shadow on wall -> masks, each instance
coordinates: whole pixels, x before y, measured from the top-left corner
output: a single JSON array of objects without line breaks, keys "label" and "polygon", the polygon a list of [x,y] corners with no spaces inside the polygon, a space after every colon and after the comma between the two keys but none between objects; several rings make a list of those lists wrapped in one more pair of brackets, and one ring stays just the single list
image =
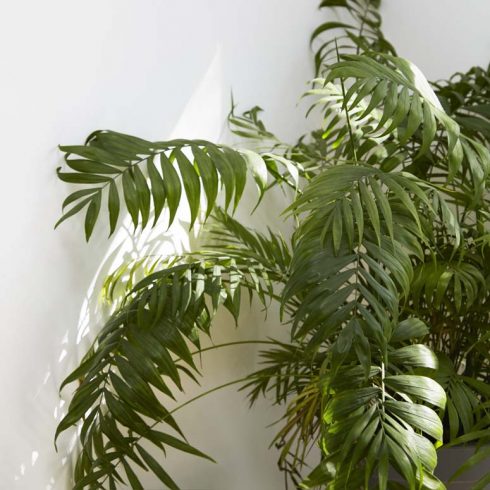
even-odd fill
[{"label": "shadow on wall", "polygon": [[[9,236],[0,241],[0,256],[9,258],[2,270],[2,340],[0,362],[3,371],[2,394],[7,402],[2,407],[0,489],[67,490],[71,467],[70,450],[74,440],[66,433],[59,439],[59,454],[54,451],[53,438],[56,426],[65,411],[66,392],[60,400],[57,389],[66,375],[75,367],[103,320],[104,308],[97,300],[102,277],[126,254],[144,253],[149,244],[126,242],[127,229],[108,243],[102,222],[88,245],[83,244],[83,220],[76,218],[65,223],[55,234],[52,230],[68,188],[55,179],[57,144],[79,144],[93,129],[108,128],[152,139],[183,137],[220,140],[229,103],[231,87],[242,109],[258,104],[264,107],[270,127],[289,140],[306,130],[294,106],[312,71],[307,48],[307,37],[317,23],[317,0],[302,3],[296,0],[177,2],[170,0],[116,0],[75,2],[27,0],[8,4],[0,19],[0,49],[6,74],[2,81],[2,115],[0,129],[5,140],[3,160],[20,164],[4,166],[4,181],[20,184],[4,186],[0,198],[3,209],[10,210],[1,217]],[[251,472],[275,472],[275,454],[257,462],[265,453],[270,437],[264,433],[260,442],[241,418],[238,425],[232,419],[235,399],[230,397],[226,437],[233,441],[233,428],[240,425],[242,441],[229,470],[239,476]],[[165,251],[189,246],[184,224],[176,224],[166,236]],[[245,336],[252,338],[262,323],[250,315]],[[269,488],[279,487],[274,479],[258,474],[255,479]],[[189,434],[202,432],[203,442],[210,434],[201,425],[189,428]],[[218,467],[211,465],[202,474],[212,483],[214,473]],[[249,419],[260,430],[272,417],[265,422]],[[240,370],[242,358],[231,353],[234,362]],[[221,449],[225,459],[230,452],[227,446]],[[264,446],[264,453],[255,450],[256,444]],[[211,377],[219,369],[210,365]],[[208,410],[217,409],[211,401]],[[22,200],[18,191],[22,182]],[[148,490],[156,484],[148,482]]]},{"label": "shadow on wall", "polygon": [[[62,380],[80,361],[110,311],[110,306],[101,302],[100,293],[105,277],[127,259],[137,260],[149,254],[168,255],[179,253],[189,249],[191,238],[187,232],[188,210],[183,209],[170,229],[166,230],[166,217],[162,215],[159,225],[153,229],[134,236],[129,216],[110,243],[104,236],[105,228],[102,222],[89,245],[86,259],[90,260],[89,270],[96,266],[96,272],[87,289],[79,317],[78,326],[69,327],[60,337],[58,352],[41,376],[42,380],[32,400],[33,404],[42,401],[44,407],[42,413],[47,414],[44,421],[36,421],[43,425],[45,440],[52,440],[55,427],[66,412],[67,395],[72,388],[65,388],[63,396],[49,407],[49,400],[55,400],[58,388]],[[222,141],[226,113],[229,107],[229,91],[223,84],[222,50],[217,46],[210,62],[182,113],[180,118],[169,138],[181,136],[204,138],[217,141]],[[51,466],[51,473],[47,481],[38,481],[40,490],[66,489],[73,467],[73,453],[76,446],[76,434],[66,432],[58,442],[59,454],[54,453],[53,447],[40,447],[28,454],[16,468],[11,468],[13,475],[1,481],[14,481],[17,488],[28,488],[30,474],[35,466],[40,463]],[[272,438],[273,431],[263,431],[263,427],[277,418],[278,413],[269,413],[267,419],[259,418],[258,436],[264,441],[249,440],[243,448],[237,448],[236,466],[249,466],[247,471],[251,471],[260,464],[275,473],[275,454],[264,461],[261,456],[266,455],[268,444]],[[242,405],[239,409],[228,404],[224,413],[226,429],[220,451],[228,452],[228,445],[234,439],[233,430],[233,416],[249,417],[250,423],[254,423],[253,416],[246,415],[247,407],[243,395],[234,395],[233,400]],[[228,380],[243,374],[243,367],[252,368],[256,357],[256,349],[247,348],[243,358],[230,351],[220,362],[224,366],[228,366]],[[243,338],[265,337],[267,330],[260,332],[263,314],[252,315],[246,320],[254,326],[240,334]],[[277,220],[277,215],[282,209],[280,196],[274,196],[270,206],[266,206],[269,216],[256,216],[259,228],[268,221]],[[213,482],[213,471],[217,467],[209,464],[209,469],[202,468],[200,474],[194,473],[195,481],[202,481],[203,472],[207,473],[208,482]],[[75,239],[82,243],[81,223],[72,222],[69,226],[76,235]],[[280,485],[282,480],[274,475],[265,478],[266,485]],[[243,440],[252,433],[245,426],[238,428]],[[235,474],[229,472],[229,464],[223,481],[234,481]],[[197,431],[203,441],[210,436],[201,426]],[[251,454],[249,449],[256,444],[262,444],[263,450]],[[215,408],[211,400],[201,405],[214,412]],[[175,458],[169,463],[177,467],[183,466],[181,460]],[[271,334],[278,338],[282,336],[276,325]],[[210,363],[211,379],[219,377]],[[76,248],[69,251],[69,256],[80,252]],[[147,487],[152,489],[153,482],[148,478]],[[194,416],[190,416],[188,422],[191,426]],[[230,323],[226,317],[220,323]],[[234,336],[233,329],[227,329]],[[192,436],[192,426],[188,432]]]},{"label": "shadow on wall", "polygon": [[[105,224],[102,219],[89,247],[94,249],[94,255],[100,262],[83,299],[78,324],[66,330],[60,342],[55,362],[46,368],[41,382],[32,399],[35,404],[41,396],[44,400],[47,390],[57,392],[63,378],[76,367],[90,346],[96,334],[113,309],[101,296],[105,278],[124,262],[137,260],[150,255],[166,256],[181,253],[189,249],[188,210],[182,207],[170,229],[166,230],[169,215],[164,212],[155,228],[134,232],[130,217],[126,214],[123,224],[109,242],[105,236]],[[197,133],[205,114],[213,123],[205,125],[206,138],[219,140],[223,127],[223,102],[225,97],[222,85],[221,57],[219,48],[216,48],[215,53],[193,94],[188,101],[175,128],[169,138],[173,138],[184,132]],[[76,434],[72,431],[61,436],[57,444],[59,452],[51,458],[53,474],[39,488],[45,490],[66,489],[73,469],[73,457],[76,450]],[[13,477],[2,479],[2,482],[14,481],[17,487],[23,487],[22,482],[29,477],[29,472],[42,458],[42,449],[34,451],[15,468]],[[49,429],[48,438],[53,439],[55,428],[64,415],[72,386],[66,388],[55,404],[42,413],[51,414],[51,420],[45,424]],[[83,232],[80,224],[70,223],[76,230],[77,238],[83,245]],[[55,450],[53,445],[48,452]]]},{"label": "shadow on wall", "polygon": [[[108,128],[153,139],[176,136],[220,139],[229,102],[230,87],[245,110],[256,103],[264,107],[269,125],[287,140],[306,130],[293,106],[313,71],[307,50],[308,35],[321,20],[315,11],[319,1],[273,0],[178,2],[171,0],[117,0],[73,2],[62,0],[9,2],[0,19],[0,46],[5,75],[2,79],[2,109],[3,161],[15,163],[3,166],[4,182],[15,183],[2,187],[3,228],[9,232],[0,243],[1,256],[9,258],[2,270],[6,302],[2,312],[3,333],[0,359],[5,367],[2,420],[0,489],[67,490],[71,468],[70,450],[76,439],[62,436],[57,455],[52,442],[56,426],[66,409],[65,399],[58,396],[59,384],[81,358],[107,312],[97,300],[103,276],[123,258],[149,252],[152,238],[143,236],[133,242],[126,227],[109,243],[102,223],[88,246],[83,245],[82,219],[73,219],[55,234],[51,229],[65,190],[55,177],[55,146],[59,143],[80,143],[93,128]],[[218,395],[182,413],[184,427],[211,446],[210,454],[224,464],[187,467],[183,459],[170,461],[177,479],[180,474],[198,481],[215,482],[218,474],[223,486],[213,485],[211,490],[268,490],[283,487],[275,469],[275,455],[265,452],[271,433],[261,429],[275,414],[248,414],[242,395]],[[458,47],[457,54],[467,60],[467,45],[480,48],[469,50],[479,56],[489,43],[457,40],[452,27],[440,22],[440,0],[430,7],[434,15],[421,17],[411,3],[406,3],[408,17],[400,13],[401,5],[385,1],[386,21],[391,17],[395,45],[415,59],[425,53],[428,69],[437,66],[437,76],[448,73],[444,63],[427,48],[440,46],[441,29]],[[212,384],[219,376],[233,374],[251,363],[253,354],[242,357],[230,352],[220,364],[206,365]],[[165,253],[189,247],[184,215],[163,239]],[[252,313],[243,319],[245,336],[252,339],[262,327],[262,318]],[[254,216],[257,223],[277,216],[273,206],[264,206],[269,216]],[[483,0],[469,9],[476,20],[482,19]],[[277,337],[277,325],[271,324],[262,331]],[[486,29],[466,29],[471,34],[486,33]],[[461,2],[443,0],[457,10]],[[413,32],[428,32],[430,36],[413,37]],[[78,326],[75,318],[83,301]],[[446,14],[457,23],[461,16]],[[150,481],[145,488],[158,488]],[[440,41],[429,43],[433,35]],[[221,405],[226,412],[216,412]]]}]

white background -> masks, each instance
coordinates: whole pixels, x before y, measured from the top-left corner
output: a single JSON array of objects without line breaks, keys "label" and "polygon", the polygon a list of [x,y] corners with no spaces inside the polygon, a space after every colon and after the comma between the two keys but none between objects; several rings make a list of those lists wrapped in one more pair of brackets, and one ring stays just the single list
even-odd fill
[{"label": "white background", "polygon": [[[52,436],[63,407],[56,388],[83,353],[84,343],[76,344],[79,329],[87,322],[97,329],[96,301],[84,302],[98,287],[97,272],[111,245],[106,238],[106,230],[99,229],[89,245],[84,243],[80,217],[52,231],[68,188],[56,179],[55,168],[61,163],[57,144],[79,144],[93,129],[108,128],[156,140],[178,136],[222,139],[231,88],[242,110],[258,103],[266,110],[265,120],[283,139],[292,140],[308,128],[303,119],[304,106],[295,107],[313,72],[307,37],[323,17],[316,11],[317,0],[217,0],[180,2],[168,0],[3,0],[0,5],[0,88],[1,182],[0,202],[2,233],[0,244],[1,269],[0,316],[0,489],[68,490],[69,459],[64,458],[70,437],[63,437],[59,454],[54,451]],[[273,490],[282,488],[282,480],[275,467],[276,453],[266,450],[274,430],[264,428],[278,414],[265,406],[249,412],[241,394],[227,390],[182,411],[180,418],[191,440],[218,460],[219,466],[172,455],[168,466],[185,490]],[[433,80],[490,60],[490,7],[487,0],[385,0],[385,31],[403,56],[409,57]],[[207,388],[234,378],[256,363],[256,349],[249,348],[204,358]],[[247,314],[237,334],[226,316],[218,323],[217,338],[254,338],[262,332],[262,314]],[[281,335],[277,325],[269,319],[268,334]],[[186,245],[186,237],[176,226],[175,241]],[[148,490],[162,488],[150,479],[144,482]]]}]

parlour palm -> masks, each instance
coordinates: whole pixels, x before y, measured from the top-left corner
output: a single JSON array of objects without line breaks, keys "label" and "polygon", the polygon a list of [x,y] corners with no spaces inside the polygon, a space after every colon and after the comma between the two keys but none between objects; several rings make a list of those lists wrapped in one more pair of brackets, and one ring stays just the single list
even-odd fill
[{"label": "parlour palm", "polygon": [[[324,0],[320,7],[340,10],[349,20],[325,22],[313,34],[317,76],[306,96],[312,101],[310,111],[322,116],[322,126],[291,145],[283,142],[262,123],[259,106],[237,116],[234,105],[228,119],[233,133],[253,143],[255,149],[237,149],[200,140],[149,141],[110,131],[95,131],[82,146],[62,146],[68,170],[57,171],[63,181],[81,186],[65,199],[63,221],[84,211],[86,239],[90,238],[103,207],[107,209],[111,235],[125,207],[137,231],[155,223],[165,214],[169,227],[183,204],[190,209],[190,227],[201,224],[203,243],[200,249],[175,257],[150,256],[124,263],[107,277],[102,292],[115,311],[98,333],[84,360],[62,385],[77,383],[68,411],[58,428],[57,435],[75,425],[79,427],[79,452],[74,478],[74,489],[116,488],[123,483],[142,489],[137,468],[153,472],[167,488],[179,489],[165,465],[166,447],[208,458],[186,440],[171,403],[187,379],[192,380],[201,372],[193,358],[202,352],[200,338],[213,335],[213,317],[219,308],[224,308],[239,322],[243,292],[277,315],[278,336],[287,329],[289,341],[263,340],[262,366],[239,383],[252,404],[261,396],[286,408],[273,444],[279,451],[279,468],[295,489],[403,488],[391,478],[396,471],[409,489],[445,489],[435,475],[438,446],[474,441],[480,450],[460,468],[461,473],[488,455],[485,445],[490,439],[489,292],[490,276],[487,185],[490,166],[488,122],[488,75],[478,67],[445,83],[430,84],[415,65],[397,55],[380,30],[379,0]],[[275,185],[283,188],[288,201],[283,214],[293,228],[291,236],[251,230],[231,216],[240,204],[249,177],[259,186],[259,207],[266,192]],[[308,468],[315,446],[320,452],[313,468]],[[483,489],[489,480],[485,476],[474,489]],[[324,39],[327,34],[340,33],[336,38]]]}]

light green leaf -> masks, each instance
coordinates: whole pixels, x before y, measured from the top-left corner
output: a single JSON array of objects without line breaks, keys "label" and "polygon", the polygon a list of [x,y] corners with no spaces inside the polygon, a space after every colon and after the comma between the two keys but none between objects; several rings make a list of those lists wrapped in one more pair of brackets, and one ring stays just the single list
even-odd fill
[{"label": "light green leaf", "polygon": [[415,397],[419,399],[441,408],[445,408],[446,400],[446,395],[444,389],[435,381],[428,377],[417,375],[397,375],[395,376],[386,376],[385,381],[386,385],[395,390]]}]

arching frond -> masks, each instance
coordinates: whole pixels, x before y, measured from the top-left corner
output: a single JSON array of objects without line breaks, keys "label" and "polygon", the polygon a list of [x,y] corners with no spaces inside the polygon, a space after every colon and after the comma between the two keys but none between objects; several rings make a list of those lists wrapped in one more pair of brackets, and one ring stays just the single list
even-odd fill
[{"label": "arching frond", "polygon": [[[58,170],[58,177],[65,182],[82,185],[82,189],[75,191],[64,200],[63,209],[68,208],[55,226],[85,209],[85,233],[88,241],[92,233],[104,199],[108,209],[111,234],[115,231],[122,206],[126,206],[135,228],[139,225],[144,229],[150,222],[150,217],[153,212],[153,224],[157,222],[165,206],[169,211],[169,225],[172,224],[184,194],[190,210],[190,227],[194,224],[201,210],[201,187],[206,200],[205,218],[209,217],[216,203],[220,186],[224,188],[226,208],[231,204],[236,208],[244,190],[248,171],[253,176],[261,192],[265,191],[267,184],[268,168],[272,168],[278,176],[282,174],[277,167],[285,166],[285,174],[297,181],[297,168],[284,159],[267,156],[267,163],[260,155],[249,150],[238,151],[222,145],[218,145],[202,140],[175,140],[160,142],[151,142],[131,136],[110,131],[96,131],[89,136],[84,146],[61,146],[69,172]],[[282,180],[288,180],[286,176],[282,176]]]},{"label": "arching frond", "polygon": [[278,467],[288,475],[292,482],[298,486],[302,479],[301,475],[308,466],[305,461],[307,455],[316,445],[321,431],[322,415],[322,396],[319,380],[319,374],[325,355],[319,355],[308,350],[305,345],[297,342],[290,344],[274,340],[274,345],[260,353],[262,367],[250,375],[241,389],[247,391],[251,406],[260,397],[265,397],[277,405],[287,405],[284,416],[276,424],[279,428],[275,437],[272,442],[279,451]]},{"label": "arching frond", "polygon": [[410,292],[410,298],[413,302],[413,306],[419,311],[424,307],[437,310],[443,306],[455,314],[460,314],[472,307],[475,301],[480,298],[486,291],[485,280],[481,272],[475,265],[465,262],[446,263],[442,261],[422,263],[416,269]]},{"label": "arching frond", "polygon": [[275,280],[283,281],[288,273],[291,260],[291,254],[290,247],[282,235],[269,229],[267,234],[260,233],[246,227],[228,214],[221,208],[217,208],[213,216],[213,224],[208,228],[204,243],[207,250],[228,255],[236,259],[250,259],[263,264],[270,272],[275,271]]},{"label": "arching frond", "polygon": [[[189,342],[199,349],[201,333],[209,334],[213,315],[221,304],[237,318],[240,306],[240,290],[245,283],[259,289],[270,280],[257,268],[238,266],[229,258],[204,258],[190,263],[181,263],[154,273],[138,283],[123,305],[109,320],[97,336],[94,345],[81,364],[64,382],[62,387],[74,382],[79,382],[66,414],[58,426],[56,436],[75,424],[80,426],[80,451],[75,470],[75,489],[100,488],[105,484],[112,488],[117,482],[126,482],[133,488],[143,488],[133,471],[134,465],[153,472],[168,488],[179,489],[162,465],[141,445],[142,441],[149,441],[164,453],[167,446],[199,456],[206,456],[187,443],[165,400],[172,399],[175,388],[182,390],[182,377],[194,379],[197,372]],[[162,431],[165,426],[170,432]]]},{"label": "arching frond", "polygon": [[[368,485],[375,469],[379,475],[380,488],[386,488],[389,467],[395,467],[414,490],[422,479],[441,486],[432,474],[437,461],[431,438],[442,441],[442,424],[436,412],[422,404],[428,402],[440,408],[445,406],[445,394],[441,387],[429,378],[416,375],[412,369],[417,366],[435,366],[435,356],[423,346],[399,346],[400,342],[426,335],[428,329],[415,318],[400,323],[400,314],[409,295],[414,272],[413,261],[424,259],[414,241],[431,247],[430,228],[419,218],[423,214],[436,217],[439,212],[430,197],[434,189],[410,175],[402,173],[385,173],[368,165],[338,165],[324,171],[310,183],[291,208],[293,212],[304,215],[295,236],[290,278],[284,292],[285,301],[295,295],[301,305],[295,314],[292,333],[294,340],[307,343],[307,349],[324,354],[322,386],[324,408],[322,437],[324,458],[321,467],[331,467],[327,472],[319,470],[305,482],[305,488],[312,488],[320,482],[328,488],[339,488],[347,483],[355,488]],[[448,219],[448,232],[458,242],[460,230]]]},{"label": "arching frond", "polygon": [[490,388],[483,380],[457,373],[453,364],[447,355],[440,354],[436,369],[428,369],[421,372],[437,381],[443,388],[447,395],[447,407],[445,417],[449,431],[445,435],[446,442],[451,442],[464,434],[468,434],[475,430],[487,429],[490,436],[490,412],[489,407],[485,407],[485,401],[490,399]]},{"label": "arching frond", "polygon": [[[444,131],[446,139],[448,178],[450,182],[458,173],[469,172],[472,176],[476,187],[480,188],[486,181],[490,165],[490,158],[487,149],[477,142],[462,136],[459,125],[447,115],[429,84],[418,68],[407,60],[389,55],[380,55],[382,62],[367,55],[360,56],[346,55],[343,60],[332,65],[325,78],[325,83],[338,79],[354,81],[344,97],[344,106],[351,108],[363,99],[367,99],[368,107],[356,119],[367,117],[373,110],[378,109],[383,113],[380,122],[376,128],[367,126],[366,133],[370,136],[383,136],[398,131],[399,145],[405,145],[417,131],[421,131],[422,135],[421,145],[418,152],[418,157],[424,155],[435,141],[438,127]],[[461,167],[464,161],[466,168]],[[384,126],[388,122],[388,129]]]},{"label": "arching frond", "polygon": [[[421,251],[414,243],[429,243],[429,236],[420,218],[421,214],[438,216],[428,195],[434,191],[407,174],[385,173],[369,166],[339,165],[328,169],[314,179],[292,206],[295,213],[308,213],[297,230],[290,278],[284,293],[285,300],[296,295],[302,306],[295,315],[293,332],[301,337],[314,330],[313,342],[324,341],[338,333],[339,326],[349,322],[359,314],[381,340],[386,333],[387,324],[397,319],[400,297],[408,297],[413,271],[411,256],[420,256]],[[447,219],[448,232],[458,244],[460,231],[448,214]],[[352,324],[349,328],[352,334],[358,328]],[[364,302],[369,305],[367,311]]]},{"label": "arching frond", "polygon": [[290,145],[280,140],[272,133],[268,131],[259,116],[262,109],[256,106],[246,111],[241,115],[236,115],[234,111],[235,107],[233,105],[228,117],[228,121],[231,132],[242,138],[253,142],[252,149],[260,151],[269,172],[273,177],[271,187],[275,185],[286,185],[298,192],[300,189],[299,180],[304,179],[308,180],[314,176],[318,161],[310,159],[300,144]]},{"label": "arching frond", "polygon": [[[344,104],[345,94],[343,86],[332,82],[325,83],[325,79],[314,79],[313,88],[306,92],[305,96],[315,97],[315,101],[311,106],[310,111],[318,107],[322,112],[324,117],[321,136],[324,146],[324,150],[321,155],[327,162],[343,160],[353,161],[359,159],[369,162],[371,152],[379,152],[380,146],[389,138],[389,134],[383,135],[369,135],[369,131],[379,127],[383,114],[377,109],[367,112],[368,104],[365,100],[356,98],[356,102],[349,105]],[[386,122],[384,127],[388,128]]]},{"label": "arching frond", "polygon": [[237,267],[250,267],[249,271],[257,269],[257,276],[252,277],[253,281],[250,285],[250,290],[259,293],[262,303],[266,303],[275,296],[270,287],[256,288],[260,277],[268,277],[270,283],[283,283],[286,279],[291,258],[290,247],[280,233],[274,233],[270,229],[268,235],[257,232],[246,227],[227,213],[222,208],[218,207],[213,212],[212,219],[203,233],[203,246],[200,250],[176,256],[147,255],[135,260],[124,262],[107,276],[102,286],[102,298],[110,303],[115,304],[131,292],[136,284],[145,277],[158,271],[170,268],[182,261],[198,259],[220,260],[224,257],[235,261]]}]

